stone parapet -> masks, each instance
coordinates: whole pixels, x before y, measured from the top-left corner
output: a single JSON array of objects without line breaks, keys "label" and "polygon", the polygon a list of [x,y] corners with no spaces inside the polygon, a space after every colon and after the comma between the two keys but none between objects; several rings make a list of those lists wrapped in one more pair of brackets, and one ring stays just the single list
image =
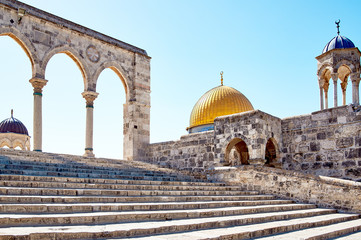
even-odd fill
[{"label": "stone parapet", "polygon": [[250,190],[256,190],[266,194],[272,194],[282,198],[294,200],[300,202],[312,203],[322,207],[335,208],[341,211],[349,211],[357,213],[361,213],[361,203],[360,199],[361,187],[361,183],[352,181],[328,177],[311,175],[287,170],[263,167],[249,166],[242,166],[237,168],[233,167],[228,167],[216,168],[208,172],[208,179],[216,182],[221,181],[231,184],[236,184]]}]

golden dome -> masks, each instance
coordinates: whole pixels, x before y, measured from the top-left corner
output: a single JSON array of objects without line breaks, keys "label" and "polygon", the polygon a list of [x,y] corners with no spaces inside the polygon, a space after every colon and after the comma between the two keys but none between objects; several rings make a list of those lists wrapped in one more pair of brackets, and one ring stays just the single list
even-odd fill
[{"label": "golden dome", "polygon": [[251,103],[242,93],[235,89],[231,87],[221,85],[210,90],[203,95],[197,102],[193,108],[190,118],[190,124],[189,128],[197,127],[198,126],[208,124],[213,124],[215,118],[221,116],[233,114],[253,110],[253,107]]}]

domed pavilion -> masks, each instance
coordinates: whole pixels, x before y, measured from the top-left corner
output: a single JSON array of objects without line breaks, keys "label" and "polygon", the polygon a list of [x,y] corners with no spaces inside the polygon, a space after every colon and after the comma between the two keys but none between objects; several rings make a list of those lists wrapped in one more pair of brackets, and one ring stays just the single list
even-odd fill
[{"label": "domed pavilion", "polygon": [[7,147],[11,149],[14,149],[18,147],[22,149],[23,150],[30,150],[30,137],[28,133],[28,131],[24,124],[19,120],[13,117],[13,110],[11,110],[11,117],[4,120],[0,123],[0,148]]},{"label": "domed pavilion", "polygon": [[197,102],[193,108],[190,118],[190,124],[187,129],[189,133],[201,132],[215,129],[214,128],[214,120],[216,117],[234,114],[254,110],[254,109],[250,101],[240,92],[234,88],[223,85],[223,72],[221,72],[221,85],[210,90],[205,93]]},{"label": "domed pavilion", "polygon": [[331,39],[324,47],[321,55],[317,56],[318,66],[317,72],[320,91],[320,108],[321,110],[329,108],[329,86],[333,83],[333,107],[339,106],[338,99],[338,89],[341,88],[342,96],[342,105],[346,105],[346,90],[351,82],[352,92],[352,104],[359,105],[359,78],[361,70],[360,67],[360,61],[361,53],[352,41],[348,38],[340,35],[340,21],[336,21],[337,29],[337,36]]}]

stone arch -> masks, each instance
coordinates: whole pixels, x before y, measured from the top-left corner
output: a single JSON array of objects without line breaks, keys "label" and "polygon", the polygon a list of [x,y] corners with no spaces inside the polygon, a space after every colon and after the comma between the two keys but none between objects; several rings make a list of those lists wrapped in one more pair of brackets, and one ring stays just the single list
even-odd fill
[{"label": "stone arch", "polygon": [[[250,156],[247,143],[242,139],[240,138],[233,138],[228,144],[226,147],[225,152],[225,160],[224,165],[228,166],[241,165],[249,165],[248,161]],[[236,157],[232,157],[231,154],[236,154]]]},{"label": "stone arch", "polygon": [[45,71],[48,63],[53,56],[60,53],[63,53],[70,57],[76,64],[81,72],[83,79],[84,85],[84,89],[88,89],[88,83],[89,69],[84,61],[80,60],[83,58],[77,53],[77,51],[69,46],[65,45],[60,45],[62,46],[57,46],[48,51],[45,55],[42,62],[41,69],[41,73],[44,77],[45,75]]},{"label": "stone arch", "polygon": [[20,46],[24,51],[28,57],[31,63],[32,73],[32,77],[33,77],[37,76],[40,71],[37,69],[39,65],[38,64],[38,58],[36,54],[36,50],[34,46],[29,39],[18,30],[16,28],[10,27],[6,27],[2,26],[1,28],[0,26],[0,36],[7,36],[9,37],[19,44]]},{"label": "stone arch", "polygon": [[6,147],[11,148],[12,148],[12,144],[10,140],[8,138],[4,138],[0,140],[0,148]]},{"label": "stone arch", "polygon": [[[104,70],[107,68],[113,70],[120,79],[123,85],[126,94],[126,98],[128,101],[129,97],[129,84],[130,86],[129,76],[126,74],[124,73],[126,72],[124,68],[121,65],[114,61],[109,61],[102,63],[100,67],[97,70],[94,75],[95,87],[97,83],[99,77],[103,70]],[[96,90],[96,86],[95,88],[94,91]]]},{"label": "stone arch", "polygon": [[324,76],[325,73],[328,69],[331,73],[333,72],[333,68],[331,64],[330,63],[326,63],[322,65],[319,69],[317,73],[318,76]]},{"label": "stone arch", "polygon": [[13,147],[14,149],[18,147],[22,150],[26,150],[26,149],[22,142],[18,140],[14,140],[13,143]]},{"label": "stone arch", "polygon": [[266,162],[265,165],[271,167],[279,167],[279,157],[280,159],[279,152],[279,148],[276,140],[272,137],[273,138],[269,138],[266,144],[265,149],[265,158]]},{"label": "stone arch", "polygon": [[350,72],[355,72],[356,70],[356,68],[354,64],[350,61],[346,59],[341,59],[343,60],[338,61],[336,65],[335,66],[335,71],[336,73],[341,66],[344,66],[348,68]]}]

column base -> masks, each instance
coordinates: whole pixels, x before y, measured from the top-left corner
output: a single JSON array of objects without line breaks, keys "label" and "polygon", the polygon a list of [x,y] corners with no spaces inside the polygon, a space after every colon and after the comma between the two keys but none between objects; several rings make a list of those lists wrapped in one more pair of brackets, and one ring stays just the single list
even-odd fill
[{"label": "column base", "polygon": [[250,165],[256,165],[261,166],[259,165],[263,166],[266,162],[266,160],[264,159],[258,158],[256,159],[249,159],[248,161]]},{"label": "column base", "polygon": [[95,157],[94,152],[93,154],[93,149],[85,149],[85,152],[83,156],[86,157]]}]

